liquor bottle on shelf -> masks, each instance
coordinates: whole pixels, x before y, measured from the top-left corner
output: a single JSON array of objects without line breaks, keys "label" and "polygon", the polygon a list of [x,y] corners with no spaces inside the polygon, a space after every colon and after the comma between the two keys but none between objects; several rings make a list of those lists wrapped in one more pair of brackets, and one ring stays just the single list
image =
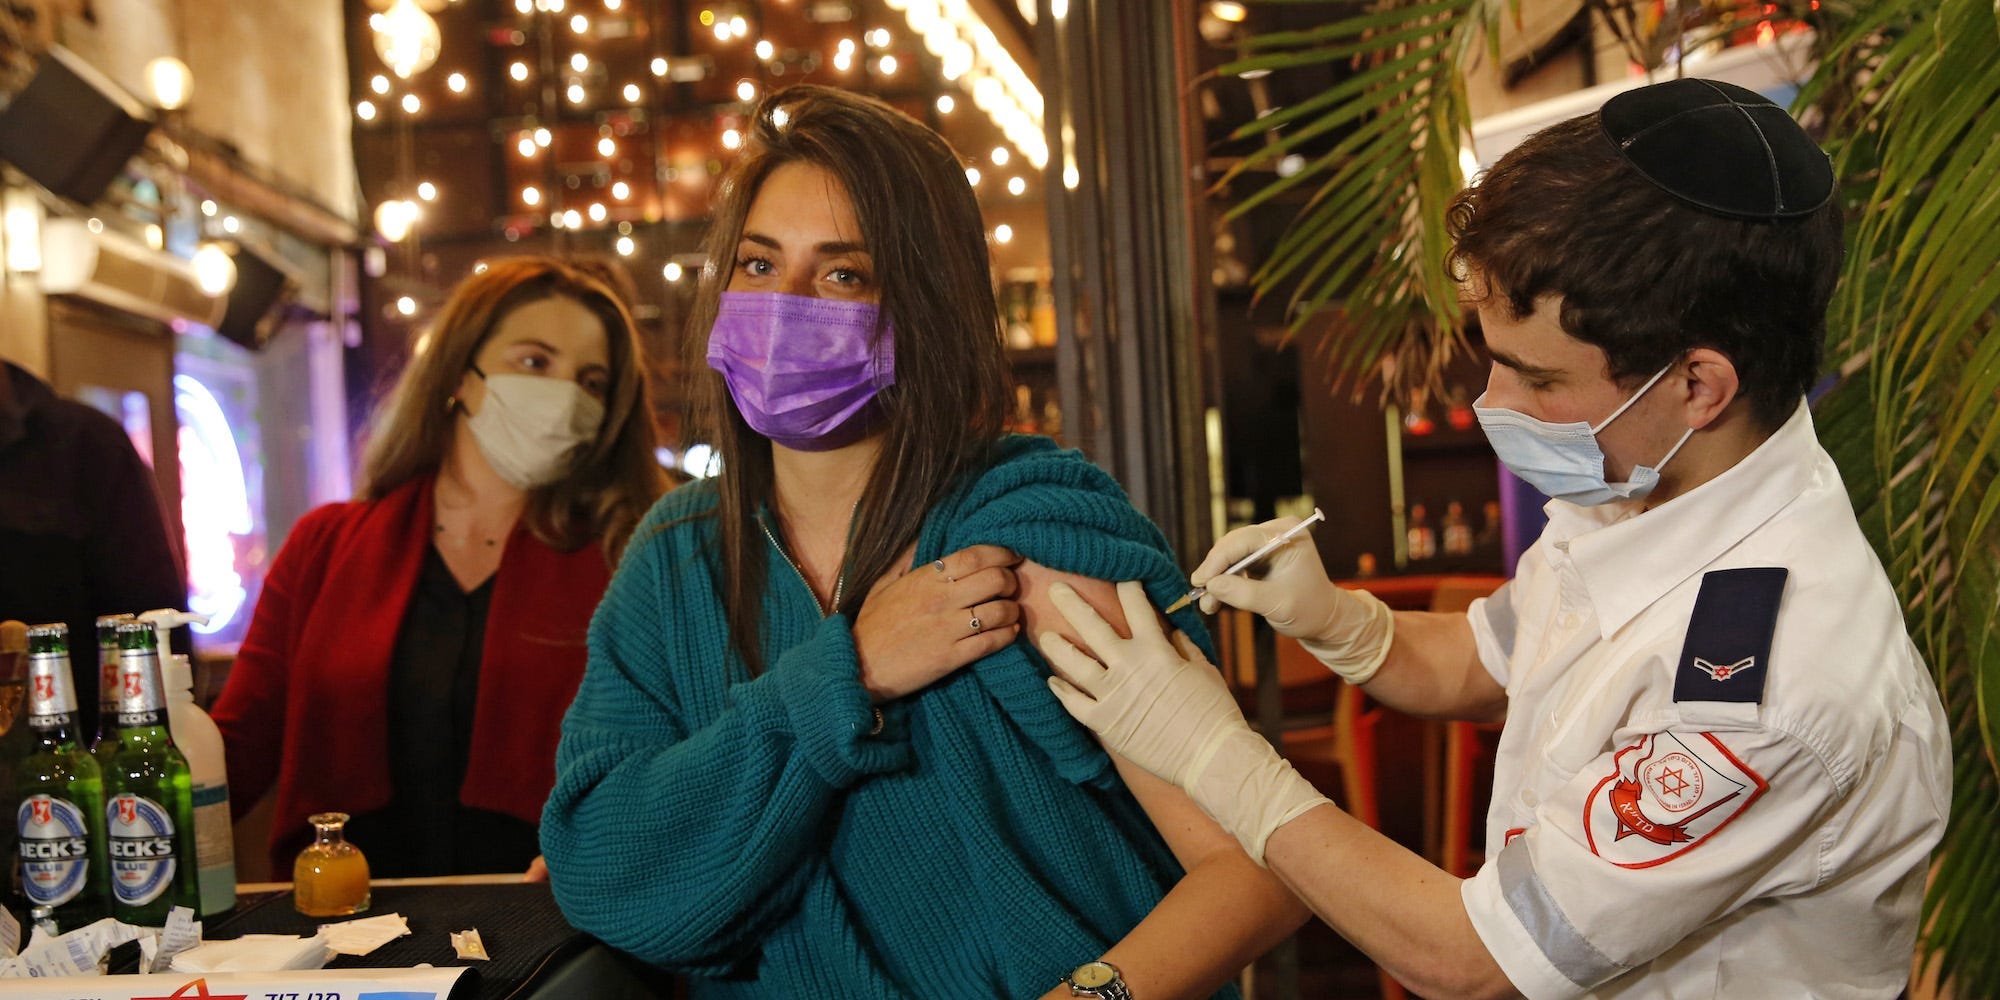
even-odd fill
[{"label": "liquor bottle on shelf", "polygon": [[1035,283],[1029,317],[1035,345],[1043,347],[1055,347],[1058,338],[1056,308],[1051,281],[1043,280]]},{"label": "liquor bottle on shelf", "polygon": [[1460,501],[1454,499],[1448,502],[1442,522],[1442,543],[1445,554],[1453,556],[1463,556],[1472,554],[1474,546],[1473,530]]},{"label": "liquor bottle on shelf", "polygon": [[1030,321],[1030,312],[1033,292],[1032,286],[1010,281],[1001,286],[1000,307],[1006,335],[1006,345],[1009,349],[1023,350],[1035,347],[1035,337]]},{"label": "liquor bottle on shelf", "polygon": [[1039,433],[1039,425],[1032,404],[1032,390],[1028,385],[1018,384],[1014,388],[1014,410],[1010,419],[1011,429],[1017,433],[1026,434]]}]

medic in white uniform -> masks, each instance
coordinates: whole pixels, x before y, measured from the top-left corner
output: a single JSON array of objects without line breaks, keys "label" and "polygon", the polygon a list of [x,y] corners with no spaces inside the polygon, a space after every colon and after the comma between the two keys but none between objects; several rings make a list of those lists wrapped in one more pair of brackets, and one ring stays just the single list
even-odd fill
[{"label": "medic in white uniform", "polygon": [[1183,788],[1340,933],[1422,996],[1634,997],[1894,997],[1906,986],[1928,858],[1943,831],[1950,796],[1949,730],[1929,674],[1907,636],[1897,598],[1863,535],[1806,407],[1842,248],[1829,162],[1781,107],[1732,85],[1688,78],[1634,90],[1524,141],[1454,205],[1454,256],[1495,366],[1475,411],[1502,462],[1551,499],[1548,525],[1505,587],[1462,614],[1394,613],[1365,593],[1336,588],[1303,538],[1284,545],[1248,576],[1216,574],[1296,522],[1279,520],[1226,535],[1191,576],[1210,612],[1220,603],[1255,612],[1379,702],[1417,715],[1503,721],[1482,869],[1460,881],[1346,815],[1300,778],[1245,722],[1219,675],[1186,641],[1170,641],[1150,611],[1175,597],[1121,584],[1129,639],[1070,592],[1053,594],[1072,631],[1039,635],[1057,697],[1112,750]]}]

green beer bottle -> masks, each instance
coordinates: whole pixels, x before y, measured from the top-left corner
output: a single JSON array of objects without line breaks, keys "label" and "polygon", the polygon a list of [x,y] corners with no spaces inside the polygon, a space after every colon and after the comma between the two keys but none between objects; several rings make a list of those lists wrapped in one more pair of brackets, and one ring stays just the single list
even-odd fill
[{"label": "green beer bottle", "polygon": [[136,926],[163,926],[172,906],[200,909],[190,769],[170,737],[157,642],[152,623],[131,620],[117,625],[120,648],[118,723],[104,772],[112,916]]},{"label": "green beer bottle", "polygon": [[102,768],[106,763],[115,730],[119,688],[118,673],[120,654],[117,626],[122,622],[133,620],[134,614],[101,615],[96,621],[98,656],[98,724],[89,747]]},{"label": "green beer bottle", "polygon": [[80,746],[77,737],[77,703],[72,681],[66,624],[50,624],[29,629],[28,723],[33,741],[15,774],[19,800],[16,824],[23,890],[35,922],[52,921],[61,933],[107,916],[103,795],[99,769],[94,758]]}]

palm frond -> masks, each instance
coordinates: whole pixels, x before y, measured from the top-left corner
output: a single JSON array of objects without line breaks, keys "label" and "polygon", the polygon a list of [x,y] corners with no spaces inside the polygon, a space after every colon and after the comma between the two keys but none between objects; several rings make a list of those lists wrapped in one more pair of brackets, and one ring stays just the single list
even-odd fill
[{"label": "palm frond", "polygon": [[1952,814],[1925,905],[1921,947],[1960,996],[2000,996],[2000,952],[1991,947],[1991,929],[2000,915],[2000,775],[1994,764],[2000,742],[2000,520],[2000,338],[1994,335],[2000,302],[2000,97],[2000,55],[1991,0],[1880,0],[1830,8],[1820,31],[1820,69],[1799,100],[1828,112],[1837,167],[1853,186],[1849,258],[1832,314],[1834,356],[1849,377],[1819,408],[1827,432],[1866,528],[1905,604],[1910,631],[1934,672],[1951,722],[1955,760]]},{"label": "palm frond", "polygon": [[1292,335],[1335,322],[1342,333],[1323,344],[1334,380],[1359,385],[1375,372],[1383,356],[1400,360],[1385,377],[1395,392],[1436,387],[1445,364],[1463,341],[1456,283],[1446,271],[1445,208],[1465,179],[1460,172],[1460,151],[1471,126],[1462,70],[1476,43],[1489,38],[1506,0],[1384,0],[1367,12],[1307,30],[1268,33],[1249,40],[1247,57],[1218,68],[1218,75],[1237,76],[1333,64],[1349,70],[1338,85],[1244,126],[1236,137],[1264,135],[1270,140],[1217,180],[1222,186],[1303,150],[1315,150],[1302,168],[1265,185],[1230,209],[1232,219],[1298,191],[1311,192],[1295,224],[1252,277],[1259,295],[1288,293],[1288,330]]}]

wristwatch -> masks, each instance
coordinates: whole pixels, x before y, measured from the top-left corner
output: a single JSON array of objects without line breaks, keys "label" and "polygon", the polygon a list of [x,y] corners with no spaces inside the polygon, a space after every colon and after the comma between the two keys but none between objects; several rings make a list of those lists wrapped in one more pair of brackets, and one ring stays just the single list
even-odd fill
[{"label": "wristwatch", "polygon": [[1072,996],[1096,998],[1100,1000],[1132,1000],[1132,994],[1116,967],[1105,961],[1092,961],[1079,966],[1063,977],[1063,982],[1070,987]]}]

